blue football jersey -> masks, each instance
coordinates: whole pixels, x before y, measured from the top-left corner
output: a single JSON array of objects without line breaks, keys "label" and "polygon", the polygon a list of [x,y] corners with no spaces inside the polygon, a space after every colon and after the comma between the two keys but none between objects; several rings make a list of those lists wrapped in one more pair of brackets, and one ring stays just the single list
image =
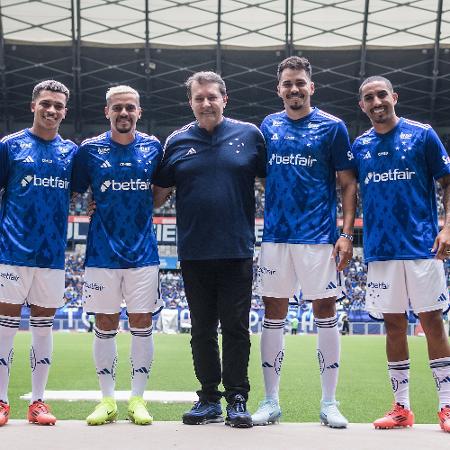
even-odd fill
[{"label": "blue football jersey", "polygon": [[268,161],[265,197],[264,227],[263,242],[317,244],[334,243],[337,238],[336,213],[336,172],[353,168],[350,144],[347,130],[342,120],[314,107],[312,112],[304,118],[297,120],[290,119],[284,111],[267,116],[262,122],[261,129],[266,140]]},{"label": "blue football jersey", "polygon": [[111,268],[132,268],[159,264],[156,236],[154,231],[152,219],[153,199],[151,187],[154,172],[162,156],[162,148],[157,138],[136,131],[135,140],[128,145],[122,145],[113,141],[109,132],[83,142],[75,159],[72,181],[72,191],[80,193],[85,192],[90,185],[96,205],[96,209],[90,224],[87,243],[85,265],[90,267]]},{"label": "blue football jersey", "polygon": [[67,229],[70,194],[70,182],[73,159],[77,146],[71,141],[62,139],[59,135],[49,142],[36,136],[26,129],[5,137],[0,141],[0,188],[3,192],[0,214],[0,262],[5,264],[45,268],[64,269],[65,251],[67,239]]},{"label": "blue football jersey", "polygon": [[428,125],[401,118],[396,127],[386,134],[377,134],[373,128],[356,139],[352,148],[357,168],[363,203],[364,225],[363,231],[364,247],[364,255],[367,262],[374,261],[398,259],[415,259],[432,258],[431,248],[438,232],[435,187],[434,180],[450,173],[450,160],[445,149],[433,129]]}]

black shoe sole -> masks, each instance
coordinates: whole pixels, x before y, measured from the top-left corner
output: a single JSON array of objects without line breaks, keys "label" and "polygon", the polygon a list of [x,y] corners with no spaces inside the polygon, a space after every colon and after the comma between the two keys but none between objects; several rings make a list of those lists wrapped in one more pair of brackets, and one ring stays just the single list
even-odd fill
[{"label": "black shoe sole", "polygon": [[225,423],[225,425],[235,428],[251,428],[253,427],[253,423],[250,421],[244,422],[246,421],[237,421],[235,422],[231,420],[226,420]]},{"label": "black shoe sole", "polygon": [[203,425],[211,423],[220,423],[224,422],[224,418],[221,416],[215,416],[217,417],[207,418],[200,418],[186,417],[188,418],[183,417],[182,420],[183,424],[190,425]]}]

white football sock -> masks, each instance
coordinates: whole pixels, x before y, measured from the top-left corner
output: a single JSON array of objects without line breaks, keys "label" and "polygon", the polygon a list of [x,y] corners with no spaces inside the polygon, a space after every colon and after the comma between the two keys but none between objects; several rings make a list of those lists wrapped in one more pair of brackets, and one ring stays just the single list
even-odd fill
[{"label": "white football sock", "polygon": [[395,362],[388,362],[388,370],[390,378],[392,388],[394,395],[394,400],[405,408],[410,410],[409,387],[410,363],[409,359],[401,361]]},{"label": "white football sock", "polygon": [[153,331],[152,326],[145,328],[130,328],[130,332],[132,336],[130,353],[131,371],[131,375],[132,379],[131,384],[132,389],[131,396],[137,396],[142,397],[149,377],[153,358],[154,348],[152,331]]},{"label": "white football sock", "polygon": [[14,353],[13,348],[13,344],[14,338],[19,328],[20,321],[20,317],[0,316],[0,400],[8,404],[8,388],[10,375],[10,371]]},{"label": "white football sock", "polygon": [[265,395],[267,399],[279,400],[279,388],[282,362],[284,357],[284,328],[285,320],[277,320],[264,318],[262,329],[261,342],[261,360],[262,364],[265,388]]},{"label": "white football sock", "polygon": [[317,352],[321,377],[322,393],[322,402],[334,402],[338,378],[340,358],[340,338],[337,323],[337,317],[332,317],[321,319],[317,318],[313,319],[318,329]]},{"label": "white football sock", "polygon": [[32,381],[32,392],[31,403],[37,400],[44,401],[44,393],[48,378],[51,362],[53,347],[53,339],[52,330],[54,316],[49,317],[30,317],[30,328],[32,336],[32,343],[30,353],[30,361],[32,373],[31,375]]},{"label": "white football sock", "polygon": [[101,330],[94,326],[95,335],[94,339],[93,350],[94,360],[101,390],[103,397],[114,397],[115,383],[115,372],[117,361],[117,351],[116,340],[117,330],[105,331]]},{"label": "white football sock", "polygon": [[437,358],[439,359],[430,360],[430,367],[432,370],[433,376],[435,380],[438,393],[439,401],[439,409],[440,409],[446,406],[450,406],[450,357]]}]

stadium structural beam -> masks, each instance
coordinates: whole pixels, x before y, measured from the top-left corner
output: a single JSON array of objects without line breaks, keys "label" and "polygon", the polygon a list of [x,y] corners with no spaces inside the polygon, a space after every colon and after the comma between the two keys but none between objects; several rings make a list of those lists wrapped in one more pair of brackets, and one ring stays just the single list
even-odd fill
[{"label": "stadium structural beam", "polygon": [[151,130],[152,118],[152,111],[150,99],[151,93],[152,82],[151,77],[151,66],[150,43],[150,21],[149,0],[145,0],[145,32],[144,55],[144,62],[145,84],[145,88],[144,109],[146,112],[146,120],[145,120],[147,132],[150,134]]},{"label": "stadium structural beam", "polygon": [[77,137],[80,137],[82,133],[81,108],[81,91],[82,93],[81,84],[81,41],[80,37],[81,31],[80,0],[71,0],[71,12],[72,34],[72,47],[73,61],[72,65],[73,83],[73,89],[72,87],[74,102],[74,130]]},{"label": "stadium structural beam", "polygon": [[443,5],[443,0],[438,0],[438,4],[436,22],[436,26],[434,46],[433,70],[432,73],[432,87],[430,95],[431,96],[430,109],[430,121],[432,125],[435,117],[436,102],[436,98],[437,86],[439,74],[439,67],[440,45],[440,40],[442,19]]},{"label": "stadium structural beam", "polygon": [[292,56],[293,52],[293,33],[294,11],[293,0],[286,0],[285,3],[285,49],[286,57]]},{"label": "stadium structural beam", "polygon": [[[359,84],[357,90],[366,76],[367,49],[368,20],[369,22],[369,4],[370,0],[365,0],[364,12],[363,25],[361,45],[360,62],[359,79]],[[357,111],[356,124],[356,135],[359,135],[361,130],[361,119],[362,113],[359,107]]]},{"label": "stadium structural beam", "polygon": [[221,31],[222,9],[222,4],[221,0],[218,0],[217,7],[217,28],[216,51],[216,72],[220,75],[222,75],[222,56],[221,35]]},{"label": "stadium structural beam", "polygon": [[7,104],[8,97],[7,93],[6,78],[5,50],[4,40],[3,25],[3,19],[1,5],[0,6],[0,84],[2,93],[0,97],[2,100],[1,104],[0,113],[3,118],[4,124],[4,130],[5,134],[10,132],[9,122],[7,112],[8,111]]}]

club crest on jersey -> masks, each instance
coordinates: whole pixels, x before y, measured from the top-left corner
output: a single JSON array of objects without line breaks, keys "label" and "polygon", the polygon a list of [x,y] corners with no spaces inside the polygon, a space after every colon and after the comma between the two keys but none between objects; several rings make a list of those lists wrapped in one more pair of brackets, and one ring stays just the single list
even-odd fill
[{"label": "club crest on jersey", "polygon": [[98,154],[105,154],[109,152],[110,150],[110,148],[108,147],[99,147],[97,150]]}]

